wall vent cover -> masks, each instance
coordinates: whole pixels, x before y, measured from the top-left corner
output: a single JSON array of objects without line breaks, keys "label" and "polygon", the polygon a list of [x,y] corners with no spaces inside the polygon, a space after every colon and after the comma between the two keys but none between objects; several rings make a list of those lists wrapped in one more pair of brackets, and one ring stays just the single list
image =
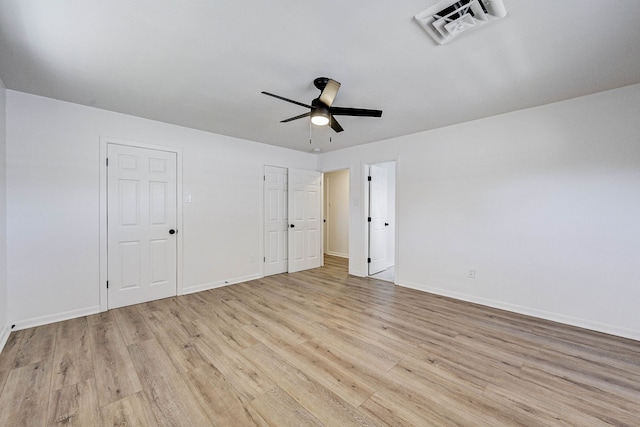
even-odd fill
[{"label": "wall vent cover", "polygon": [[464,32],[478,27],[506,16],[506,12],[502,0],[463,0],[459,1],[451,0],[440,0],[431,7],[415,15],[415,18],[426,31],[438,44],[443,45],[449,42],[457,36]]}]

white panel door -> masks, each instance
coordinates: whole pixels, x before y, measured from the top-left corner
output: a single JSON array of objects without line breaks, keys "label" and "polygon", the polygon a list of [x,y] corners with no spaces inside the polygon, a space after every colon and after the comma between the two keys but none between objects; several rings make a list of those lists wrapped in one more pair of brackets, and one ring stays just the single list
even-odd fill
[{"label": "white panel door", "polygon": [[108,144],[108,193],[107,197],[108,211],[107,225],[108,241],[108,308],[114,308],[154,300],[176,295],[177,240],[176,236],[177,212],[177,182],[176,178],[177,160],[176,153],[112,144]]},{"label": "white panel door", "polygon": [[288,272],[288,196],[287,192],[288,184],[288,172],[286,168],[265,166],[264,179],[265,237],[265,258],[264,263],[265,267],[264,276]]},{"label": "white panel door", "polygon": [[288,211],[289,223],[288,240],[289,244],[288,269],[290,273],[322,266],[323,261],[322,246],[322,222],[321,218],[322,212],[322,176],[321,172],[303,170],[289,169],[288,174]]},{"label": "white panel door", "polygon": [[369,197],[369,258],[370,258],[368,274],[373,275],[387,268],[387,252],[388,200],[388,192],[387,173],[385,169],[376,165],[370,165]]}]

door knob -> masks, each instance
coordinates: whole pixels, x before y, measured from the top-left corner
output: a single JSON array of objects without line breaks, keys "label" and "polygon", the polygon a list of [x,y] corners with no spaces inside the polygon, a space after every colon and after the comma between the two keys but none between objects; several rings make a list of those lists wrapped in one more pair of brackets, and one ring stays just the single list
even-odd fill
[{"label": "door knob", "polygon": [[176,233],[176,230],[172,229],[170,229],[169,231],[169,235],[170,234],[172,235]]},{"label": "door knob", "polygon": [[389,223],[384,223],[385,226],[389,226]]},{"label": "door knob", "polygon": [[290,228],[294,228],[295,226],[296,225],[292,224],[291,223]]}]

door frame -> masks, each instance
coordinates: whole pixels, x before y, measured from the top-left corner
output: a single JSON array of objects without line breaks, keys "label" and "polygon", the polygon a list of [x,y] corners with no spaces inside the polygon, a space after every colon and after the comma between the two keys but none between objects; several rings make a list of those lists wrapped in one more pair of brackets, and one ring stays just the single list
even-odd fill
[{"label": "door frame", "polygon": [[108,170],[106,164],[108,144],[113,144],[176,153],[176,158],[177,214],[177,232],[176,280],[177,295],[183,295],[182,267],[183,263],[183,213],[182,170],[182,149],[179,148],[141,142],[101,136],[99,143],[99,196],[99,292],[100,312],[108,311],[108,295],[106,286],[108,274],[108,260],[107,253],[108,243],[107,220],[107,202],[108,198],[107,177]]},{"label": "door frame", "polygon": [[[343,256],[341,255],[337,255],[327,252],[329,245],[329,229],[331,224],[331,220],[329,217],[329,207],[327,204],[329,201],[331,189],[326,184],[323,190],[323,201],[322,205],[323,213],[323,221],[326,220],[327,222],[323,222],[323,253],[334,256]],[[326,180],[327,174],[330,174],[334,172],[341,172],[345,171],[348,175],[347,185],[348,201],[348,210],[347,227],[348,225],[347,236],[348,244],[351,245],[350,230],[352,225],[351,222],[351,210],[352,206],[351,199],[351,168],[346,167],[344,168],[334,169],[322,171],[323,173],[323,184]],[[347,251],[346,258],[349,259],[349,251]]]}]

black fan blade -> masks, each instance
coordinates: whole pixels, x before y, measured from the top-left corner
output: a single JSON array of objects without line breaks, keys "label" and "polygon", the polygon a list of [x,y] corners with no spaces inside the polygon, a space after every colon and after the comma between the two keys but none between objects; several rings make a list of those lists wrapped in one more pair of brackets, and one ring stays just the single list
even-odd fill
[{"label": "black fan blade", "polygon": [[288,122],[302,118],[307,117],[310,115],[310,112],[308,112],[297,116],[286,119],[281,121],[281,123],[285,123]]},{"label": "black fan blade", "polygon": [[358,108],[331,107],[329,110],[332,115],[359,116],[364,117],[381,117],[383,111],[379,110],[366,109]]},{"label": "black fan blade", "polygon": [[329,122],[332,129],[337,133],[342,132],[344,129],[342,127],[333,116],[330,116],[330,122]]},{"label": "black fan blade", "polygon": [[336,96],[341,84],[335,80],[329,79],[325,87],[322,91],[318,99],[327,106],[330,107],[332,104]]},{"label": "black fan blade", "polygon": [[279,99],[295,104],[301,106],[311,109],[312,107],[309,105],[293,100],[277,95],[263,91],[260,93]]}]

